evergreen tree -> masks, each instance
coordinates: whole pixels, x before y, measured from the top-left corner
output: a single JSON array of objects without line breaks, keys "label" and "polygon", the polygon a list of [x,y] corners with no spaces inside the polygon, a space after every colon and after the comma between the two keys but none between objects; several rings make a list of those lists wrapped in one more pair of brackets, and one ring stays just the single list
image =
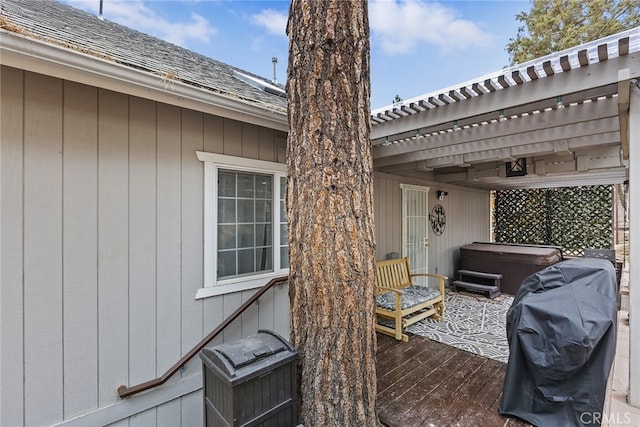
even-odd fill
[{"label": "evergreen tree", "polygon": [[507,44],[506,49],[509,54],[511,65],[524,62],[555,52],[626,30],[640,25],[640,1],[633,0],[532,0],[530,13],[522,12],[516,15],[516,19],[525,25],[519,27],[516,37]]}]

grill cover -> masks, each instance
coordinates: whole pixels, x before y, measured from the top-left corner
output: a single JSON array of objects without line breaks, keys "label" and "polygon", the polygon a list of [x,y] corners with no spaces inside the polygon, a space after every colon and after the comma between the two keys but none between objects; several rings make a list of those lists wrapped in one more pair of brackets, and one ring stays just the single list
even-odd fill
[{"label": "grill cover", "polygon": [[510,353],[499,410],[502,415],[513,415],[539,426],[584,425],[600,425],[606,389],[606,384],[615,353],[617,307],[615,270],[609,260],[577,258],[545,268],[524,280],[507,314],[507,336],[509,343]]}]

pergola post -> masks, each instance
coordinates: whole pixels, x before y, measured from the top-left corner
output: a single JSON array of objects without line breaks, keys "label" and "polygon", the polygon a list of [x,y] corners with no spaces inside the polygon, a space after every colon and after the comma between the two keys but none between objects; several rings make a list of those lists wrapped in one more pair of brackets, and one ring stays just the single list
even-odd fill
[{"label": "pergola post", "polygon": [[[629,175],[630,187],[629,197],[630,251],[631,255],[640,253],[640,192],[637,187],[640,187],[640,89],[637,82],[630,87],[629,124]],[[629,318],[630,322],[629,333],[629,385],[628,402],[631,406],[640,407],[640,262],[636,263],[630,262],[629,267]]]}]

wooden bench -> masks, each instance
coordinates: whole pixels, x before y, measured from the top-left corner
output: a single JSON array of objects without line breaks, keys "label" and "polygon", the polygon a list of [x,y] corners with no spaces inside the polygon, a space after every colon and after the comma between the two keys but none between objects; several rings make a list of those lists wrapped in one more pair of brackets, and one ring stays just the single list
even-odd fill
[{"label": "wooden bench", "polygon": [[478,292],[486,292],[489,298],[493,299],[501,294],[500,283],[503,277],[502,274],[497,274],[466,270],[458,270],[459,279],[452,283],[454,290],[461,288],[471,291]]},{"label": "wooden bench", "polygon": [[[403,333],[404,328],[425,318],[430,317],[440,321],[444,319],[445,303],[445,286],[446,276],[434,274],[411,274],[408,258],[397,259],[381,261],[376,263],[376,315],[382,318],[393,321],[393,327],[376,323],[376,331],[395,337],[397,340],[408,341],[408,336]],[[438,280],[438,289],[432,289],[425,286],[414,285],[413,277],[423,277],[434,278]]]}]

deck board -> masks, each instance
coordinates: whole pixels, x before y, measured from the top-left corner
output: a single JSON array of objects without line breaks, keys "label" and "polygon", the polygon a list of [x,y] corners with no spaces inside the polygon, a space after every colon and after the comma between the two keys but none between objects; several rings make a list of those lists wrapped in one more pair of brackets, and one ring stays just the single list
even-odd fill
[{"label": "deck board", "polygon": [[390,337],[378,333],[377,375],[378,380],[377,409],[380,421],[388,427],[449,426],[527,426],[528,424],[518,419],[500,416],[497,409],[501,394],[506,365],[502,363],[439,343],[420,336],[411,336],[408,343],[399,342]]},{"label": "deck board", "polygon": [[[424,380],[424,377],[432,373],[444,361],[446,361],[453,356],[445,351],[434,350],[433,352],[426,350],[412,357],[409,357],[403,361],[398,361],[397,365],[408,365],[401,368],[395,369],[389,373],[388,377],[382,377],[379,386],[384,388],[378,389],[378,411],[383,412],[389,404],[391,405],[415,386]],[[406,408],[406,406],[393,405],[392,411],[396,413],[400,410]],[[403,397],[403,400],[410,399],[411,397]],[[420,371],[420,375],[415,374]]]},{"label": "deck board", "polygon": [[[415,364],[434,364],[438,361],[441,361],[446,351],[446,347],[439,348],[434,351],[430,351],[427,347],[414,346],[408,348],[404,353],[400,353],[388,358],[386,354],[383,360],[378,359],[378,393],[384,392],[387,388],[406,376],[413,377],[415,370]],[[412,364],[403,363],[404,360],[412,360]],[[390,363],[383,363],[386,361]]]}]

